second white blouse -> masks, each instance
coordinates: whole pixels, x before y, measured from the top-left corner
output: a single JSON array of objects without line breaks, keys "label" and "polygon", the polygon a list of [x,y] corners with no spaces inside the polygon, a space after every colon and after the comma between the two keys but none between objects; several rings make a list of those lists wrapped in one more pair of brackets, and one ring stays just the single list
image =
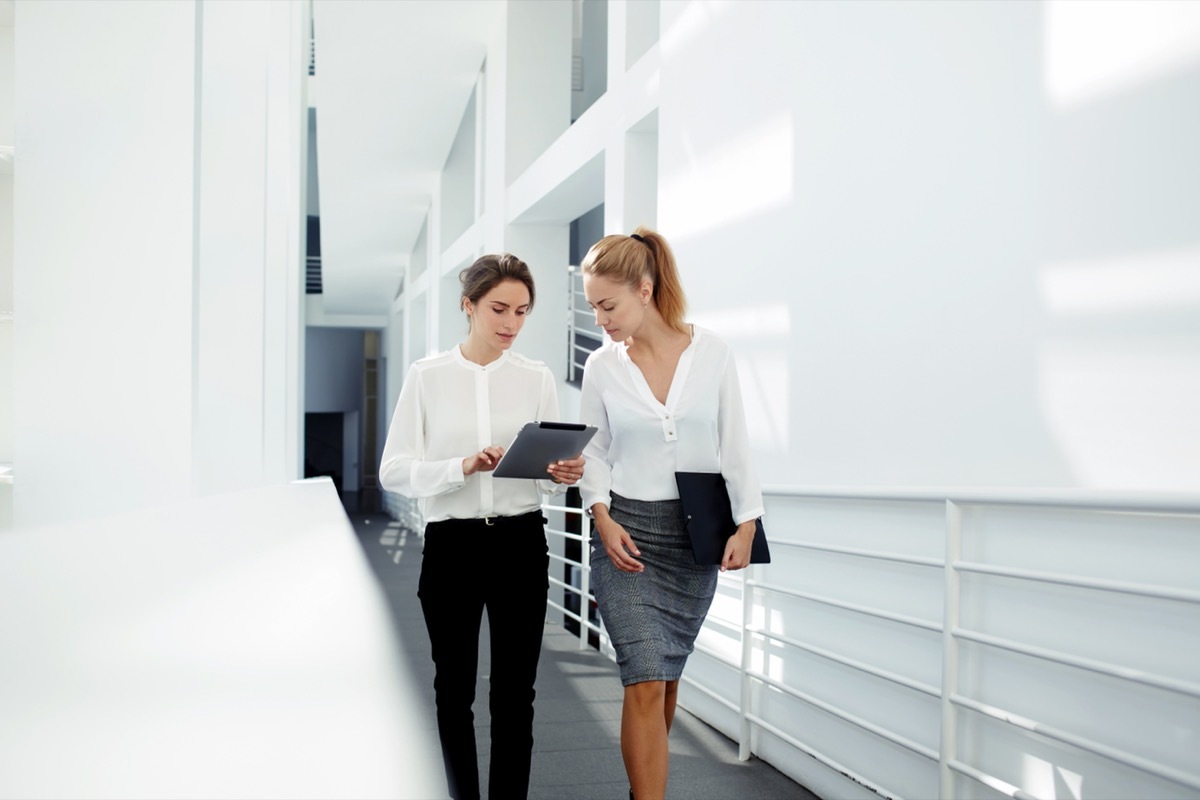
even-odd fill
[{"label": "second white blouse", "polygon": [[692,341],[680,357],[665,404],[658,401],[623,343],[610,342],[592,354],[585,367],[581,399],[581,420],[599,429],[584,453],[587,461],[580,487],[585,509],[599,503],[611,505],[611,493],[643,501],[679,499],[674,471],[721,472],[726,480],[735,521],[740,523],[763,515],[761,490],[752,462],[736,366],[730,348],[712,333],[694,325]]},{"label": "second white blouse", "polygon": [[508,350],[492,363],[481,366],[466,359],[456,345],[452,350],[416,361],[411,366],[400,393],[381,460],[379,478],[382,488],[420,500],[421,510],[426,522],[524,513],[541,507],[541,493],[556,494],[567,488],[550,480],[535,480],[495,478],[489,470],[463,475],[462,459],[492,444],[507,447],[523,424],[533,420],[558,421],[559,412],[553,373],[543,364]]}]

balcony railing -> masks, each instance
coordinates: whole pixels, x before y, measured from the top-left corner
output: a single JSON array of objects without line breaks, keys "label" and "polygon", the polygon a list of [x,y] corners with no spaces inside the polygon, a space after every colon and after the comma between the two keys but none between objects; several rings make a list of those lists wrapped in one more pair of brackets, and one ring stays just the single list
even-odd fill
[{"label": "balcony railing", "polygon": [[[1200,781],[1189,746],[1200,734],[1200,569],[1200,497],[1080,491],[936,490],[768,487],[766,521],[776,562],[721,576],[717,597],[683,681],[680,704],[737,740],[743,760],[753,753],[821,793],[835,794],[846,777],[884,797],[1039,797],[1047,779],[1110,787],[1141,797],[1200,793]],[[576,508],[550,503],[543,508],[579,522],[579,534],[550,525],[553,588],[548,608],[577,624],[581,649],[598,637],[602,651],[612,654],[601,624],[590,619],[589,519]],[[1110,642],[1129,640],[1143,615],[1175,629],[1144,639],[1134,653]],[[893,705],[856,702],[863,686]],[[555,540],[579,542],[580,560],[571,559]],[[803,756],[829,768],[815,782]],[[878,649],[864,643],[860,632],[873,630]],[[805,677],[818,668],[823,680]]]}]

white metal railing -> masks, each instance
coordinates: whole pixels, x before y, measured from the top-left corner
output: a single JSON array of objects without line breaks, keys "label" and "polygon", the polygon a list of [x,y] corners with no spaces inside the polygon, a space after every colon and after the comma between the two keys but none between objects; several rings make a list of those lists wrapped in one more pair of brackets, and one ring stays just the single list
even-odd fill
[{"label": "white metal railing", "polygon": [[[905,613],[876,604],[845,599],[764,576],[770,565],[722,575],[722,592],[740,605],[738,619],[720,619],[711,613],[705,627],[740,644],[734,657],[698,641],[696,655],[738,673],[737,699],[726,696],[729,681],[706,680],[703,670],[688,669],[681,682],[734,719],[740,758],[756,755],[786,770],[795,757],[764,752],[762,733],[884,797],[901,798],[891,775],[851,768],[819,735],[773,719],[754,694],[757,686],[818,711],[928,766],[941,800],[965,796],[961,779],[1014,798],[1033,798],[1037,794],[995,774],[959,748],[960,726],[970,716],[1057,745],[1178,788],[1193,797],[1200,793],[1200,776],[1187,763],[1170,764],[1150,753],[1136,753],[1096,738],[1001,707],[960,682],[965,645],[976,649],[973,653],[1013,654],[1048,668],[1077,670],[1132,687],[1146,687],[1194,705],[1200,698],[1200,673],[1175,675],[1121,663],[1119,654],[1099,657],[978,630],[964,623],[964,576],[988,577],[1033,587],[1062,587],[1186,608],[1188,625],[1200,631],[1200,590],[1114,574],[1110,579],[1058,570],[999,565],[963,557],[964,533],[972,533],[973,514],[1003,508],[1109,514],[1125,519],[1185,519],[1200,548],[1200,496],[1035,490],[931,490],[777,487],[765,487],[768,514],[776,520],[792,509],[834,507],[859,511],[900,502],[899,510],[921,504],[942,521],[931,535],[942,539],[943,558],[900,552],[887,547],[854,546],[787,537],[783,526],[769,527],[776,562],[791,552],[830,555],[917,571],[940,584],[941,614]],[[779,600],[832,610],[931,636],[931,655],[940,648],[941,686],[867,661],[756,622],[755,612]],[[754,656],[767,646],[813,656],[852,674],[871,676],[939,706],[937,730],[923,742],[890,727],[887,720],[845,708],[818,696],[819,687],[807,687],[789,671],[786,680],[755,666]],[[580,520],[578,534],[553,524],[546,526],[551,540],[579,543],[579,560],[565,556],[566,547],[552,547],[550,584],[563,592],[562,601],[548,597],[547,607],[578,624],[578,647],[585,650],[593,633],[605,655],[614,656],[601,621],[592,622],[589,552],[591,521],[578,507],[547,503],[542,509]],[[397,509],[417,531],[420,524],[414,502]],[[723,730],[713,712],[689,703],[689,710]],[[569,580],[561,578],[563,565],[575,568]]]},{"label": "white metal railing", "polygon": [[595,633],[602,644],[607,638],[602,625],[591,622],[589,612],[592,599],[590,576],[589,550],[591,535],[591,519],[578,507],[550,504],[543,504],[543,512],[561,512],[565,515],[580,519],[580,533],[575,533],[548,525],[546,529],[548,535],[566,541],[574,541],[580,543],[580,560],[576,561],[559,554],[551,553],[551,563],[576,567],[580,580],[579,585],[573,585],[551,575],[549,579],[550,583],[577,597],[579,614],[566,607],[566,603],[559,603],[552,599],[547,599],[547,605],[578,624],[579,649],[586,649],[589,645],[589,633]]},{"label": "white metal railing", "polygon": [[582,274],[577,266],[569,266],[567,309],[568,353],[567,382],[577,386],[582,379],[584,365],[588,357],[602,343],[602,335],[594,322],[593,314],[587,303],[582,286]]},{"label": "white metal railing", "polygon": [[[749,697],[748,687],[754,680],[772,686],[938,763],[940,798],[954,798],[953,774],[963,775],[989,787],[1009,786],[1013,797],[1027,796],[1022,790],[957,759],[956,748],[959,709],[965,709],[1105,758],[1183,787],[1200,790],[1200,776],[1123,751],[1088,738],[1049,726],[963,695],[958,687],[960,642],[968,641],[1193,697],[1200,697],[1200,684],[1019,642],[964,628],[959,620],[962,603],[961,573],[974,573],[1109,592],[1138,595],[1200,605],[1200,592],[1173,587],[982,564],[962,559],[964,507],[1009,506],[1158,514],[1200,514],[1200,498],[1191,495],[1127,494],[1087,491],[931,490],[767,487],[767,497],[806,500],[833,499],[870,503],[881,501],[937,502],[945,505],[945,561],[772,538],[772,546],[803,548],[942,569],[944,573],[944,619],[936,623],[776,586],[756,578],[753,566],[745,578],[746,591],[779,593],[941,632],[943,654],[942,687],[935,688],[829,653],[821,653],[846,666],[901,683],[927,695],[938,695],[941,700],[940,748],[937,752],[890,731],[803,695],[796,687],[783,685],[749,668],[745,651],[742,660],[743,697]],[[896,796],[862,775],[856,775],[807,745],[799,748],[886,796]],[[763,638],[811,652],[818,650],[793,639],[748,626],[742,636]],[[742,758],[749,757],[750,725],[764,722],[743,704]]]},{"label": "white metal railing", "polygon": [[[963,643],[969,643],[1176,694],[1189,700],[1200,698],[1200,683],[1007,638],[964,627],[960,618],[963,605],[963,574],[998,577],[1027,584],[1055,585],[1185,604],[1189,608],[1200,606],[1200,592],[1191,588],[988,564],[963,558],[964,510],[997,507],[1195,516],[1200,523],[1200,496],[1181,494],[1146,494],[1076,491],[979,489],[874,489],[776,486],[765,488],[769,513],[774,505],[840,500],[859,506],[891,502],[935,504],[943,509],[944,555],[940,559],[867,547],[844,546],[772,535],[771,544],[778,554],[792,549],[936,570],[942,572],[942,619],[928,619],[762,579],[763,567],[753,566],[731,580],[740,583],[741,624],[720,621],[740,638],[740,663],[733,663],[721,653],[698,642],[697,652],[739,671],[741,688],[736,703],[716,690],[722,687],[685,674],[682,682],[739,717],[739,757],[750,758],[755,730],[761,730],[882,796],[899,798],[899,793],[886,787],[887,777],[861,775],[815,745],[769,721],[753,703],[754,686],[769,687],[910,753],[936,767],[940,798],[955,798],[955,775],[1017,798],[1034,796],[960,757],[957,746],[960,717],[964,712],[987,718],[1193,791],[1200,790],[1200,775],[988,704],[964,691],[959,680]],[[753,623],[755,606],[771,595],[836,609],[936,634],[941,642],[942,686],[935,686]],[[755,645],[768,643],[817,656],[845,668],[898,685],[940,703],[937,749],[817,697],[794,681],[781,681],[752,665]],[[555,563],[579,567],[579,586],[552,578],[553,584],[578,596],[580,615],[551,600],[548,605],[579,623],[580,649],[587,646],[590,631],[603,636],[602,626],[589,622],[590,570],[587,561],[590,520],[576,508],[546,505],[545,510],[580,515],[582,534],[548,528],[548,534],[581,541],[581,563],[559,557]]]}]

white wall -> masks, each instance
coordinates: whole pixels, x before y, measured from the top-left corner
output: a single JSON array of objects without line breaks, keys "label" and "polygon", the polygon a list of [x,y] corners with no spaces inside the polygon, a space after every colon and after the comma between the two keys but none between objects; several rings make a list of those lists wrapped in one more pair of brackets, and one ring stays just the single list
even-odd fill
[{"label": "white wall", "polygon": [[306,214],[308,216],[320,216],[319,199],[319,164],[317,156],[317,116],[315,108],[309,108],[307,113],[308,125],[308,138],[306,175],[308,180]]},{"label": "white wall", "polygon": [[[1200,242],[1195,221],[1200,218],[1200,78],[1194,4],[1136,4],[1093,11],[1130,18],[1112,29],[1089,24],[1086,5],[1009,3],[663,3],[659,224],[676,248],[696,318],[723,332],[736,347],[762,474],[785,483],[1054,485],[1194,490],[1200,482],[1200,353]],[[1112,70],[1130,47],[1155,37],[1183,42],[1161,58],[1178,66],[1070,104],[1055,98],[1055,81]]]},{"label": "white wall", "polygon": [[[0,469],[7,470],[12,463],[13,439],[12,397],[13,393],[12,341],[13,333],[13,177],[10,162],[0,161],[0,465]],[[14,40],[13,13],[11,6],[0,10],[0,147],[11,147],[13,143]],[[12,511],[12,484],[0,475],[0,531],[11,525]]]},{"label": "white wall", "polygon": [[[147,499],[170,500],[189,496],[192,476],[193,219],[195,148],[196,9],[193,3],[115,5],[83,2],[17,5],[16,151],[21,153],[21,179],[15,187],[14,291],[23,312],[14,343],[16,430],[14,460],[22,473],[14,486],[15,522],[47,521],[136,507]],[[119,10],[123,24],[110,24]]]},{"label": "white wall", "polygon": [[546,3],[539,0],[508,0],[506,70],[503,74],[508,90],[504,98],[507,130],[505,165],[506,185],[520,175],[570,124],[571,3]]},{"label": "white wall", "polygon": [[608,67],[607,63],[608,47],[608,0],[578,0],[574,10],[583,37],[579,46],[582,59],[582,88],[576,91],[572,86],[571,101],[571,119],[576,120],[606,91]]},{"label": "white wall", "polygon": [[[23,161],[15,192],[14,292],[23,311],[14,342],[15,394],[15,514],[17,523],[47,522],[122,510],[237,486],[260,485],[296,477],[299,469],[300,283],[304,230],[303,164],[306,155],[302,63],[306,8],[303,4],[217,3],[68,2],[17,6],[15,125]],[[235,80],[248,71],[262,80]]]},{"label": "white wall", "polygon": [[442,172],[441,195],[442,242],[446,244],[452,243],[468,229],[475,219],[476,161],[476,97],[473,92],[467,104]]}]

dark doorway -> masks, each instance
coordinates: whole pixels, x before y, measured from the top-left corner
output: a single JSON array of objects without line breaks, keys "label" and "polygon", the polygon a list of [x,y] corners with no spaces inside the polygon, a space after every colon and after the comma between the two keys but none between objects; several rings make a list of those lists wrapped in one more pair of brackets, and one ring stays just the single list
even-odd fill
[{"label": "dark doorway", "polygon": [[305,413],[305,452],[304,477],[328,476],[332,479],[341,498],[343,493],[344,437],[344,414],[340,412]]}]

